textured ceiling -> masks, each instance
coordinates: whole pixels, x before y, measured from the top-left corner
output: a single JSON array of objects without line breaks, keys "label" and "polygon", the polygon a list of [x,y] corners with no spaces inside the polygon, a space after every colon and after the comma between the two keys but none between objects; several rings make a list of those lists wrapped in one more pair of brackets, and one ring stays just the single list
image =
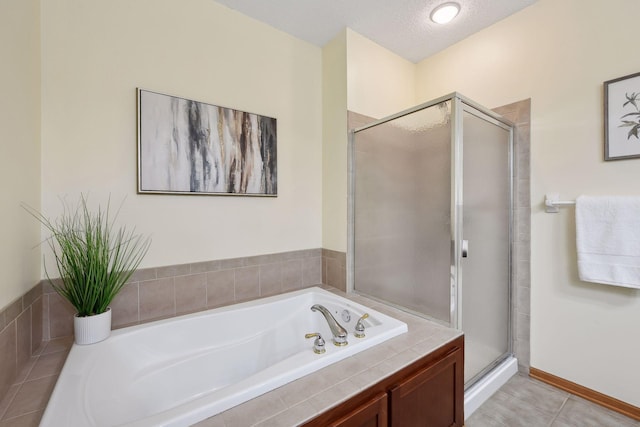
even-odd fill
[{"label": "textured ceiling", "polygon": [[532,4],[538,0],[454,0],[462,6],[459,14],[450,24],[444,25],[435,24],[428,17],[435,6],[450,1],[448,0],[236,0],[216,0],[217,2],[301,39],[321,47],[336,36],[343,28],[348,27],[360,34],[410,61],[415,63]]}]

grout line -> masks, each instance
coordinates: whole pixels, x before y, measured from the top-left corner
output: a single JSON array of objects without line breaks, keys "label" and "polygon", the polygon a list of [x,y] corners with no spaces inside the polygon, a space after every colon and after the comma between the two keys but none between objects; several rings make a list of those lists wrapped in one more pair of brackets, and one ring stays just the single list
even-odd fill
[{"label": "grout line", "polygon": [[[22,383],[15,385],[16,387],[17,385],[15,393],[11,397],[5,409],[0,414],[0,421],[4,421],[4,417],[7,412],[9,412],[9,409],[13,403],[14,400],[18,393],[21,389],[22,387]],[[5,394],[5,398],[7,397]]]},{"label": "grout line", "polygon": [[566,404],[569,399],[570,395],[567,395],[564,400],[561,406],[550,422],[549,425],[549,427],[551,427],[562,411],[562,410]]}]

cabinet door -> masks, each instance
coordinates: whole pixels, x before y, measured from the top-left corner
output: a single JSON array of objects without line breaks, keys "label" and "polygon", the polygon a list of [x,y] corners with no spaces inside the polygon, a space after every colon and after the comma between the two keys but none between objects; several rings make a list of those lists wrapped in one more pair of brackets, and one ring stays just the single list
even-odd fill
[{"label": "cabinet door", "polygon": [[392,427],[441,427],[462,426],[464,421],[463,412],[464,389],[463,372],[463,353],[461,349],[457,349],[435,363],[420,370],[411,375],[390,389],[391,408],[390,415]]},{"label": "cabinet door", "polygon": [[357,407],[339,419],[327,425],[331,427],[387,427],[388,423],[388,399],[386,393],[380,393],[372,398],[372,399]]}]

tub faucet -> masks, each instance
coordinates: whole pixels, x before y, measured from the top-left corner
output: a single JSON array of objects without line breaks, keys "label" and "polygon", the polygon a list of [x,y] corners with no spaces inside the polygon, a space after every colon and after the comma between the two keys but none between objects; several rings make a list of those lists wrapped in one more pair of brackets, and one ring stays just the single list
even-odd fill
[{"label": "tub faucet", "polygon": [[329,311],[323,306],[319,304],[316,304],[311,307],[311,311],[320,311],[323,315],[328,323],[333,336],[333,343],[337,346],[344,346],[348,344],[347,339],[347,333],[346,329],[341,326],[335,319]]}]

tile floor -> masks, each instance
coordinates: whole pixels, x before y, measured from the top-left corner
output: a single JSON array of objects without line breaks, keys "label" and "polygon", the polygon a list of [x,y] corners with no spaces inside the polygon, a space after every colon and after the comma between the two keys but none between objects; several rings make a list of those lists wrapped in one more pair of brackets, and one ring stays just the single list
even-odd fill
[{"label": "tile floor", "polygon": [[629,427],[633,426],[640,427],[640,422],[624,416],[536,380],[530,378],[524,375],[518,374],[510,379],[504,386],[467,419],[465,427],[549,427]]},{"label": "tile floor", "polygon": [[[550,427],[640,427],[640,422],[611,411],[580,398],[518,373],[466,421],[466,427]],[[72,338],[62,338],[46,342],[25,368],[0,404],[0,427],[37,427],[45,407],[72,343]]]}]

